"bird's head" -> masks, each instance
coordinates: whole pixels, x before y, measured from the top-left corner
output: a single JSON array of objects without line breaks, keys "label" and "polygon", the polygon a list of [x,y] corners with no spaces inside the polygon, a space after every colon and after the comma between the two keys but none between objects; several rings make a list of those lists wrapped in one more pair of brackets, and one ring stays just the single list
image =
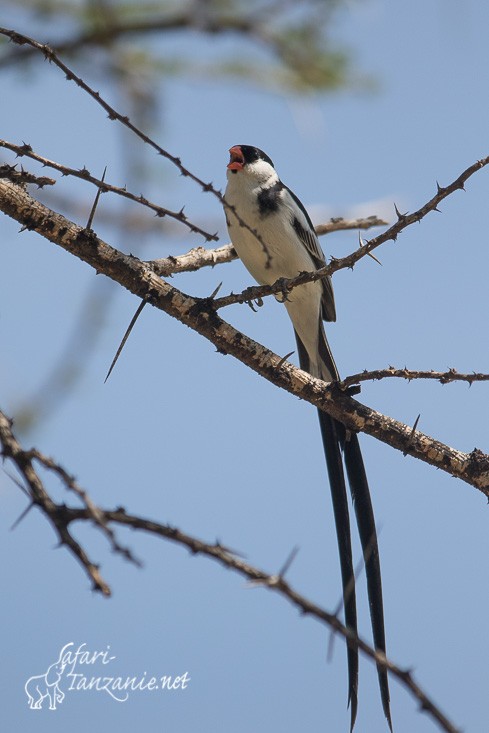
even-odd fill
[{"label": "bird's head", "polygon": [[256,147],[248,145],[235,145],[229,149],[230,156],[230,160],[227,167],[229,180],[234,176],[244,176],[247,178],[253,179],[260,183],[264,183],[277,176],[271,159],[263,151]]}]

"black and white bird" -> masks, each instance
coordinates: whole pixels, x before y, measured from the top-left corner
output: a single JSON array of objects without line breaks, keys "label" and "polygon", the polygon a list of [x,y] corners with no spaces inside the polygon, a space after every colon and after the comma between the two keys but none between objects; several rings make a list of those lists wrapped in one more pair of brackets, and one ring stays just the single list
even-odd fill
[{"label": "black and white bird", "polygon": [[[230,237],[237,254],[258,284],[272,284],[280,278],[292,278],[303,272],[310,272],[325,266],[325,259],[309,215],[296,195],[279,179],[271,159],[260,149],[247,145],[236,145],[230,148],[230,161],[227,167],[226,218]],[[355,510],[366,570],[369,603],[375,648],[386,653],[381,576],[376,529],[369,488],[357,434],[349,431],[325,412],[318,410],[319,419],[329,477],[339,550],[346,625],[357,632],[356,596],[350,532],[349,510],[342,454]],[[301,368],[318,378],[328,382],[340,378],[325,334],[323,321],[336,321],[336,312],[331,278],[327,277],[297,287],[290,292],[284,303],[294,328]],[[351,731],[356,719],[358,699],[358,649],[348,647],[349,692],[348,701],[351,706]],[[378,673],[383,710],[392,731],[388,680],[386,670],[378,667]],[[251,229],[259,233],[260,242]]]}]

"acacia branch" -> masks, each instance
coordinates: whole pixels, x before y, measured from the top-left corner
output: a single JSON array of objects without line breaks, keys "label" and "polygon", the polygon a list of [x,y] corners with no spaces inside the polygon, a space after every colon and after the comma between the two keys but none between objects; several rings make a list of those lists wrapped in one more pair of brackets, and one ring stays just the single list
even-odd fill
[{"label": "acacia branch", "polygon": [[[94,503],[89,495],[84,489],[80,487],[74,476],[70,474],[57,462],[35,449],[28,451],[24,451],[25,457],[31,461],[35,460],[49,470],[57,475],[67,490],[73,492],[80,500],[83,505],[85,514],[87,520],[91,520],[97,528],[101,530],[108,540],[113,552],[121,555],[128,561],[141,568],[142,563],[133,555],[129,548],[121,545],[113,532],[103,511]],[[66,508],[64,504],[58,506],[58,510],[63,512]],[[0,412],[0,418],[6,419],[6,416]],[[9,435],[13,438],[11,431]],[[96,590],[101,590],[98,586]]]},{"label": "acacia branch", "polygon": [[350,375],[339,382],[339,386],[346,389],[363,381],[374,381],[389,378],[401,378],[409,381],[419,379],[424,379],[437,380],[442,384],[446,384],[458,381],[462,381],[466,382],[471,386],[473,382],[489,381],[489,374],[479,373],[473,372],[469,374],[463,374],[452,368],[445,372],[441,372],[433,370],[410,370],[406,368],[400,369],[389,367],[385,369],[367,371],[367,369],[357,374]]},{"label": "acacia branch", "polygon": [[85,92],[100,106],[104,109],[110,120],[116,120],[128,129],[160,155],[171,162],[179,171],[181,175],[187,177],[199,185],[203,192],[209,192],[215,196],[226,210],[232,211],[240,225],[250,231],[262,247],[268,262],[270,257],[267,246],[257,231],[241,218],[235,207],[227,202],[220,190],[216,189],[211,182],[206,182],[183,165],[180,158],[170,153],[131,122],[127,115],[123,115],[113,107],[96,91],[62,61],[49,45],[41,43],[29,37],[10,29],[0,27],[0,34],[5,36],[18,45],[28,45],[43,54],[45,58],[57,66],[65,74],[67,81],[72,81]]},{"label": "acacia branch", "polygon": [[[64,505],[58,505],[52,500],[33,466],[33,453],[24,451],[12,433],[12,422],[0,411],[0,432],[1,456],[11,459],[24,479],[32,505],[40,507],[54,529],[59,539],[59,545],[65,545],[76,558],[85,570],[92,582],[94,589],[107,596],[111,593],[110,588],[100,574],[98,565],[91,561],[88,555],[81,545],[75,540],[68,528],[68,524],[64,516],[65,510]],[[89,515],[93,520],[92,511],[87,508]]]},{"label": "acacia branch", "polygon": [[311,272],[304,272],[293,278],[281,278],[271,285],[255,286],[249,287],[239,294],[231,294],[214,300],[216,309],[235,304],[248,303],[253,300],[260,300],[265,297],[278,294],[285,298],[289,292],[298,286],[330,276],[339,270],[347,268],[352,269],[357,262],[382,244],[390,240],[395,241],[399,233],[412,224],[421,221],[429,212],[438,211],[437,207],[440,202],[459,189],[464,189],[465,182],[474,174],[489,164],[489,155],[470,166],[451,183],[445,187],[438,186],[437,194],[421,207],[411,214],[401,214],[396,210],[398,218],[396,223],[376,237],[365,242],[361,241],[360,247],[348,256],[341,258],[332,258],[330,264]]},{"label": "acacia branch", "polygon": [[[263,587],[285,598],[304,615],[309,615],[326,625],[345,639],[348,645],[359,649],[379,666],[394,675],[419,703],[422,710],[428,713],[446,733],[459,733],[455,727],[415,681],[410,670],[402,668],[394,663],[383,653],[376,650],[351,629],[342,624],[336,614],[327,611],[296,591],[284,578],[284,571],[272,575],[246,562],[231,550],[219,543],[210,544],[191,536],[172,526],[129,514],[122,507],[115,510],[103,509],[95,505],[87,493],[78,486],[72,476],[57,463],[36,450],[24,451],[12,432],[12,421],[0,410],[0,437],[1,455],[12,460],[25,482],[25,487],[33,505],[38,506],[53,526],[60,539],[60,544],[65,544],[82,565],[93,584],[93,588],[107,596],[111,593],[110,588],[100,575],[98,566],[91,561],[82,547],[74,540],[69,528],[72,523],[78,521],[92,521],[110,540],[113,548],[128,559],[132,559],[131,551],[121,548],[110,525],[111,523],[150,533],[188,548],[194,554],[199,554],[210,558],[245,577],[255,586]],[[66,488],[74,492],[83,502],[84,508],[75,508],[55,503],[48,494],[32,464],[34,458],[60,477]]]},{"label": "acacia branch", "polygon": [[[219,248],[207,249],[200,247],[194,248],[182,255],[167,257],[146,262],[156,274],[165,277],[182,272],[195,271],[201,268],[230,262],[238,257],[232,244],[228,244]],[[315,230],[318,235],[323,235],[337,231],[346,230],[366,229],[387,224],[377,216],[370,216],[356,219],[345,219],[341,217],[334,217],[327,222],[316,226]]]},{"label": "acacia branch", "polygon": [[221,247],[212,249],[206,249],[202,247],[193,248],[186,253],[176,256],[170,256],[150,261],[146,263],[154,273],[162,277],[168,277],[174,274],[185,272],[196,271],[204,267],[213,267],[216,265],[230,262],[237,259],[237,254],[232,244],[227,244]]},{"label": "acacia branch", "polygon": [[0,34],[9,38],[12,42],[21,46],[27,45],[39,52],[48,60],[60,69],[65,75],[68,81],[72,81],[92,98],[107,114],[110,120],[117,120],[131,131],[145,143],[151,147],[160,155],[175,165],[183,176],[191,178],[195,182],[205,191],[210,191],[220,198],[219,192],[214,189],[211,183],[206,183],[194,174],[183,165],[179,157],[173,155],[162,147],[132,123],[127,116],[122,115],[114,108],[96,91],[63,62],[49,45],[41,43],[14,30],[0,27]]},{"label": "acacia branch", "polygon": [[42,188],[47,185],[53,185],[57,182],[54,179],[46,177],[40,177],[23,170],[18,171],[15,165],[2,164],[4,165],[0,165],[0,178],[5,178],[19,185],[29,183],[35,184],[38,188]]},{"label": "acacia branch", "polygon": [[[414,680],[411,671],[395,664],[381,652],[374,649],[352,630],[344,626],[335,614],[328,612],[299,593],[286,581],[282,574],[270,574],[249,564],[219,543],[207,544],[195,538],[185,534],[177,528],[127,514],[122,508],[115,511],[103,511],[107,521],[112,521],[122,525],[149,532],[186,546],[194,554],[202,554],[215,560],[224,566],[237,572],[248,579],[255,586],[263,587],[284,597],[304,615],[308,615],[325,624],[344,638],[350,646],[357,647],[368,657],[378,663],[380,667],[386,669],[401,682],[419,702],[421,710],[428,713],[446,733],[461,733],[447,718]],[[75,510],[72,514],[73,520],[84,518],[84,510]]]},{"label": "acacia branch", "polygon": [[354,230],[360,229],[365,230],[373,227],[377,227],[387,225],[388,222],[374,215],[366,217],[360,217],[356,219],[346,219],[342,217],[332,217],[329,222],[315,226],[315,231],[318,236],[321,236],[335,231]]},{"label": "acacia branch", "polygon": [[[93,176],[87,168],[75,169],[51,160],[35,153],[29,144],[18,145],[0,139],[0,148],[7,149],[15,153],[17,157],[25,156],[45,166],[61,172],[63,176],[75,177],[95,185],[100,192],[111,192],[140,204],[152,210],[159,218],[170,217],[189,228],[191,232],[202,235],[208,241],[218,241],[217,233],[211,234],[189,221],[182,208],[179,212],[173,211],[150,201],[142,195],[137,195],[129,191],[124,187],[118,187]],[[55,183],[51,178],[46,180]]]},{"label": "acacia branch", "polygon": [[90,265],[97,271],[117,282],[141,299],[148,302],[196,331],[213,343],[220,352],[232,355],[274,384],[318,407],[356,432],[364,432],[407,454],[411,455],[463,480],[489,496],[489,456],[476,449],[469,453],[458,451],[392,418],[385,416],[355,400],[333,383],[329,385],[299,369],[235,329],[215,312],[213,299],[198,299],[187,295],[160,278],[143,262],[133,256],[128,256],[111,247],[93,233],[77,225],[43,205],[22,188],[0,178],[0,210],[20,222],[24,228],[33,230]]},{"label": "acacia branch", "polygon": [[[171,256],[147,262],[148,266],[157,274],[163,277],[167,277],[177,273],[195,271],[207,266],[213,266],[232,261],[238,257],[232,243],[219,248],[208,250],[202,247],[195,248],[180,256]],[[335,231],[353,229],[366,229],[387,223],[375,216],[368,217],[350,220],[339,217],[331,218],[329,222],[317,226],[315,230],[318,235],[322,235]],[[144,306],[144,301],[138,308],[117,351],[106,378],[108,379],[131,332]]]}]

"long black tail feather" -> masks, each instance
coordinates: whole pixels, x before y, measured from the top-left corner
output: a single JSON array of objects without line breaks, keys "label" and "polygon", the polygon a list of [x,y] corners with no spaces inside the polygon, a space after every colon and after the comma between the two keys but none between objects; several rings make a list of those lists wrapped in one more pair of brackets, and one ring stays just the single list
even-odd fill
[{"label": "long black tail feather", "polygon": [[[378,545],[373,509],[364,465],[357,434],[351,432],[345,441],[344,448],[345,463],[354,505],[359,533],[365,561],[367,585],[374,643],[375,648],[385,654],[386,650],[383,607],[382,583]],[[392,731],[389,688],[387,670],[377,665],[379,683],[383,708],[390,730]]]},{"label": "long black tail feather", "polygon": [[[345,624],[357,634],[357,619],[355,586],[348,501],[338,434],[338,426],[330,416],[318,409],[318,414],[327,466],[329,478],[339,551],[345,614]],[[357,713],[358,699],[358,647],[347,646],[347,653],[349,684],[348,701],[351,706],[351,718],[350,731],[353,731]]]},{"label": "long black tail feather", "polygon": [[[339,552],[346,626],[350,628],[357,634],[357,620],[355,587],[348,500],[340,445],[341,441],[338,428],[344,433],[344,428],[322,411],[318,409],[318,414],[330,485]],[[358,648],[347,646],[348,675],[349,680],[348,691],[348,702],[350,706],[351,718],[350,731],[353,731],[357,713],[358,701]],[[310,361],[307,352],[296,333],[300,366],[306,371],[311,371]],[[334,363],[331,356],[331,363],[336,370]]]},{"label": "long black tail feather", "polygon": [[[357,623],[355,582],[352,555],[349,511],[341,451],[343,449],[346,469],[355,511],[365,564],[371,621],[375,648],[386,653],[380,562],[376,529],[368,482],[357,435],[346,431],[344,426],[319,409],[319,419],[330,484],[340,559],[346,625],[357,633]],[[318,352],[320,363],[317,369],[311,369],[310,359],[304,346],[296,334],[300,365],[303,370],[327,380],[340,378],[326,338],[323,325],[320,320],[318,338]],[[358,649],[348,647],[349,701],[351,705],[351,732],[355,724],[358,700]],[[386,670],[377,665],[382,704],[389,727],[392,732],[388,678]]]}]

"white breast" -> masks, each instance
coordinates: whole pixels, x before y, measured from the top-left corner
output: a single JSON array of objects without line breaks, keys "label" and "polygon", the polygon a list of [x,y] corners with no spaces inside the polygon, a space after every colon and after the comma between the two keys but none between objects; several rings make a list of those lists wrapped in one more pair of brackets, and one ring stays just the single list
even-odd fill
[{"label": "white breast", "polygon": [[[236,174],[228,173],[228,183],[225,194],[226,201],[235,208],[241,219],[258,232],[267,250],[249,230],[241,225],[231,210],[226,210],[229,235],[238,255],[254,279],[261,284],[272,284],[280,278],[292,278],[302,272],[316,270],[315,264],[298,238],[292,226],[294,212],[286,206],[280,206],[277,210],[260,214],[257,197],[263,184],[239,172]],[[312,360],[316,362],[318,331],[321,309],[322,285],[319,281],[296,287],[289,295],[285,305],[294,327]]]},{"label": "white breast", "polygon": [[254,278],[261,284],[271,284],[281,277],[291,278],[303,271],[315,270],[315,266],[305,247],[301,245],[292,226],[294,213],[286,207],[280,207],[278,211],[260,214],[257,197],[262,187],[240,173],[229,175],[225,196],[227,202],[234,206],[241,219],[258,232],[265,246],[257,240],[253,233],[239,223],[232,211],[228,209],[226,215],[231,240],[240,258]]}]

